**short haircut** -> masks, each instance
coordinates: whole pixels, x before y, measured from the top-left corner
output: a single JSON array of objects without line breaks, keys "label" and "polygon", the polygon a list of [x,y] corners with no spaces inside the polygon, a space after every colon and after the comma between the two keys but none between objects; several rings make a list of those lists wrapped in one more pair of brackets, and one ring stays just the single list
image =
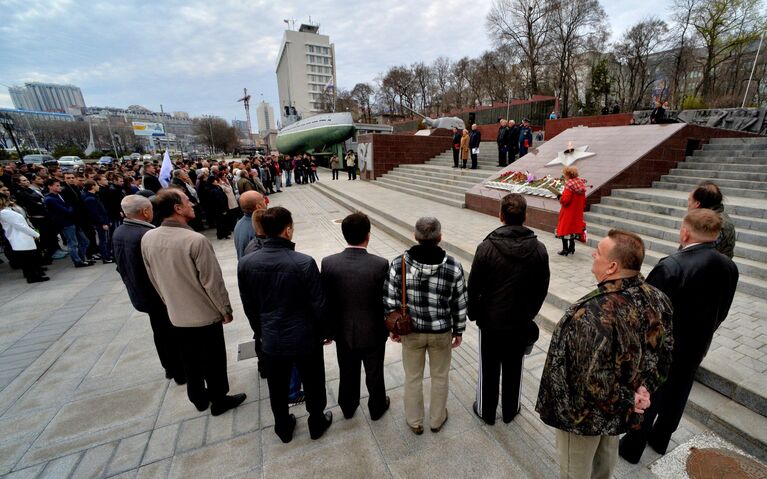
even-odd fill
[{"label": "short haircut", "polygon": [[421,244],[427,244],[436,245],[439,241],[441,237],[441,224],[437,218],[433,217],[420,217],[415,224],[415,239]]},{"label": "short haircut", "polygon": [[574,166],[568,166],[563,169],[563,175],[568,177],[571,178],[575,178],[579,177],[579,173],[578,169]]},{"label": "short haircut", "polygon": [[685,217],[683,221],[696,238],[705,239],[713,241],[717,238],[721,231],[723,222],[720,214],[709,209],[702,208],[690,211]]},{"label": "short haircut", "polygon": [[716,183],[709,181],[704,181],[698,185],[692,194],[693,199],[699,203],[701,208],[705,208],[710,209],[722,203],[723,197],[721,191]]},{"label": "short haircut", "polygon": [[173,169],[172,176],[174,178],[180,178],[184,172],[182,169],[175,169],[174,171]]},{"label": "short haircut", "polygon": [[183,205],[183,200],[182,191],[175,189],[161,189],[155,196],[155,211],[161,220],[163,220],[175,214],[175,205]]},{"label": "short haircut", "polygon": [[61,184],[60,183],[60,180],[52,177],[49,177],[45,182],[45,186],[48,187],[49,187],[57,183]]},{"label": "short haircut", "polygon": [[94,189],[94,187],[98,184],[93,180],[87,180],[83,183],[83,187],[85,191],[90,191]]},{"label": "short haircut", "polygon": [[127,217],[131,217],[135,216],[143,209],[148,208],[146,207],[152,208],[152,205],[148,198],[144,197],[140,195],[128,195],[122,199],[120,204],[121,208]]},{"label": "short haircut", "polygon": [[266,210],[261,217],[261,225],[266,236],[270,238],[278,237],[287,227],[293,224],[292,216],[289,210],[283,207],[274,207]]},{"label": "short haircut", "polygon": [[349,245],[358,245],[363,244],[371,230],[371,224],[368,216],[361,212],[357,211],[345,217],[342,222],[342,232],[345,239]]},{"label": "short haircut", "polygon": [[252,224],[254,231],[258,234],[263,234],[263,228],[261,224],[261,220],[263,215],[266,210],[255,210],[252,214]]},{"label": "short haircut", "polygon": [[504,224],[519,226],[524,223],[526,215],[526,200],[523,195],[516,193],[510,193],[502,198],[501,205],[501,216]]},{"label": "short haircut", "polygon": [[637,234],[622,230],[616,229],[611,229],[608,233],[608,237],[612,239],[615,245],[611,253],[611,259],[619,263],[622,269],[636,271],[640,271],[645,255],[645,248],[643,240]]}]

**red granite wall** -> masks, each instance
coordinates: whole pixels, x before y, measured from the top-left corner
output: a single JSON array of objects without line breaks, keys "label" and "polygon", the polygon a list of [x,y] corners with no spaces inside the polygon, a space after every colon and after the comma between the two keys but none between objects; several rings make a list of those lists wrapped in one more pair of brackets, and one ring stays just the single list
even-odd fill
[{"label": "red granite wall", "polygon": [[420,164],[447,150],[451,147],[451,136],[420,136],[395,134],[389,135],[369,134],[358,137],[358,143],[373,143],[373,175],[363,175],[364,179],[371,180],[379,177],[401,164]]},{"label": "red granite wall", "polygon": [[633,113],[620,113],[618,114],[578,117],[566,118],[554,120],[546,120],[545,124],[546,140],[549,140],[569,128],[580,126],[594,127],[613,126],[618,126],[629,125],[630,121],[633,117]]}]

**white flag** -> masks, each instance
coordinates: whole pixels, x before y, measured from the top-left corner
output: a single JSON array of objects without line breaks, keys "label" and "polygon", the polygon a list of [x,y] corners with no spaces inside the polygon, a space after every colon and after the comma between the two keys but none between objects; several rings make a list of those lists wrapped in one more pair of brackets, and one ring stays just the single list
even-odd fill
[{"label": "white flag", "polygon": [[332,77],[331,77],[325,86],[325,91],[332,90],[334,87],[333,81]]},{"label": "white flag", "polygon": [[172,170],[172,165],[169,153],[170,152],[166,149],[164,154],[159,176],[159,180],[163,188],[167,188],[170,183]]}]

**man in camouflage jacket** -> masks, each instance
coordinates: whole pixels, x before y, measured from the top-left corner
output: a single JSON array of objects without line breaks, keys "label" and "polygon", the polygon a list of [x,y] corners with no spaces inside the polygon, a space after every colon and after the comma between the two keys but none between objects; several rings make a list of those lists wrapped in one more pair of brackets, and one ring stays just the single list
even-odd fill
[{"label": "man in camouflage jacket", "polygon": [[560,477],[611,477],[618,458],[618,436],[641,423],[643,410],[649,406],[649,393],[654,392],[665,379],[670,365],[673,342],[671,331],[672,306],[668,296],[645,282],[639,272],[644,256],[644,246],[639,236],[612,229],[607,237],[602,240],[593,254],[594,260],[592,270],[599,283],[598,288],[573,304],[558,324],[553,334],[541,381],[536,409],[545,423],[557,429],[556,441],[560,456]]}]

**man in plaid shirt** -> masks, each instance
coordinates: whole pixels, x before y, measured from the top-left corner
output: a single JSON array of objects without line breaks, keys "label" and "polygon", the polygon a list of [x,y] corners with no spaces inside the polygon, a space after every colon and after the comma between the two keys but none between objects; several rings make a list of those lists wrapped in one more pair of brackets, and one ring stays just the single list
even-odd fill
[{"label": "man in plaid shirt", "polygon": [[[435,217],[422,217],[415,224],[415,238],[419,243],[405,253],[407,306],[414,323],[414,331],[409,335],[400,337],[392,336],[393,341],[402,342],[402,359],[405,375],[404,403],[407,423],[413,432],[418,435],[423,433],[424,412],[423,393],[423,377],[426,353],[429,357],[431,378],[430,427],[432,432],[439,432],[449,417],[446,407],[448,391],[448,376],[451,360],[451,349],[460,346],[467,313],[467,292],[462,265],[438,246],[441,240],[441,224]],[[384,288],[384,307],[387,314],[401,307],[401,264],[403,255],[392,260]]]}]

